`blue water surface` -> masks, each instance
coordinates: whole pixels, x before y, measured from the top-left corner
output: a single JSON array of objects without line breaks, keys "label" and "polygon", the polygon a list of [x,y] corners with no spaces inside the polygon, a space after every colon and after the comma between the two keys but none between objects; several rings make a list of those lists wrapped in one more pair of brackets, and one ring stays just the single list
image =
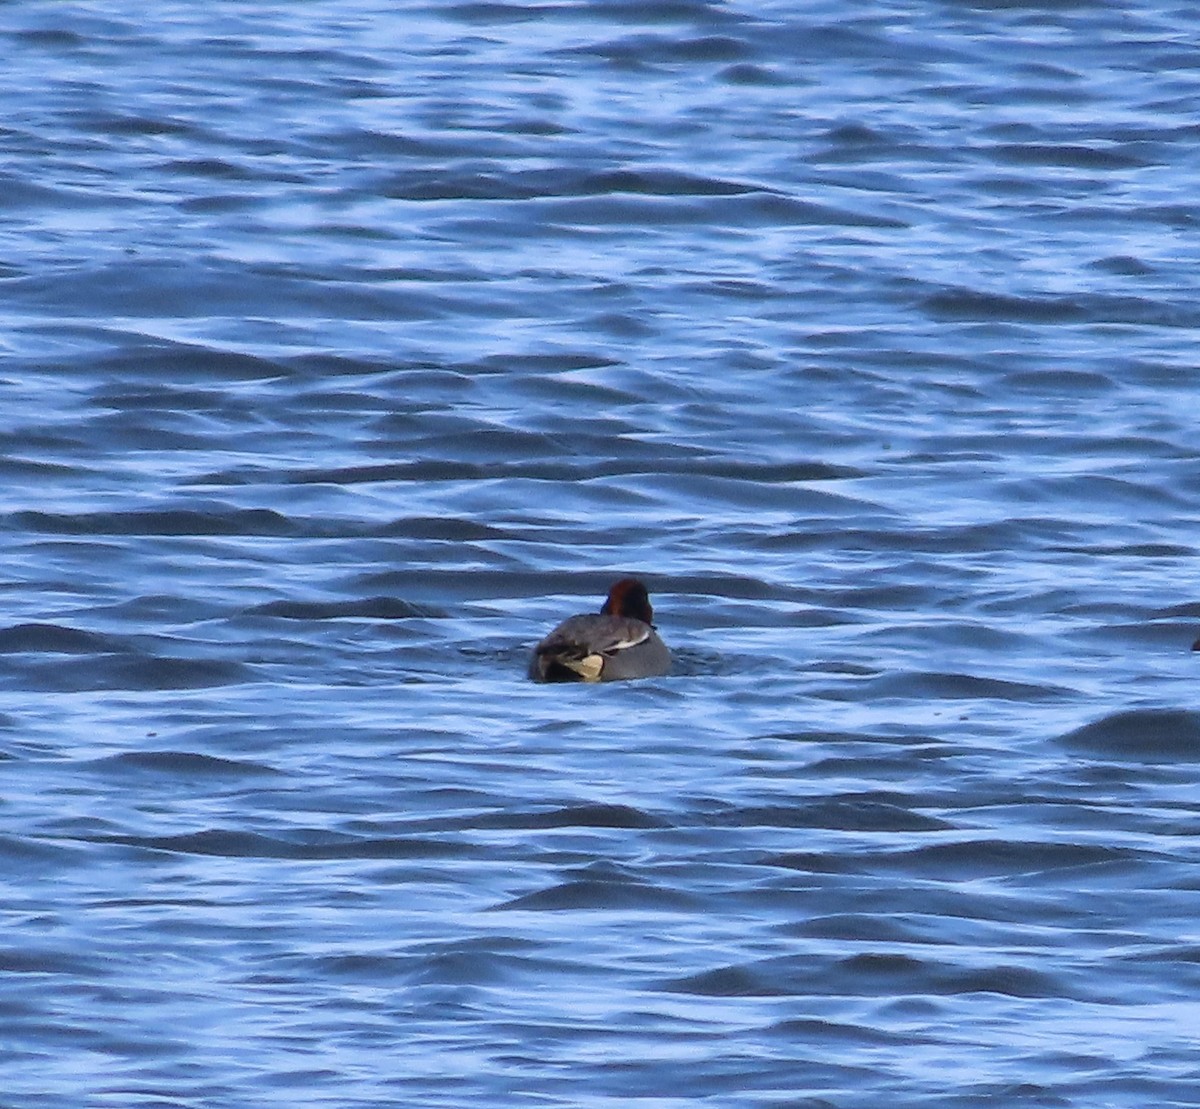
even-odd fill
[{"label": "blue water surface", "polygon": [[[1200,1084],[1200,831],[1198,334],[1200,330],[1200,13],[1183,3],[595,0],[540,3],[14,2],[0,6],[0,589],[0,1103],[5,1109],[458,1106],[953,1109],[970,1106],[1194,1106]],[[668,678],[600,686],[534,686],[523,677],[530,644],[629,572],[645,577],[676,666]]]}]

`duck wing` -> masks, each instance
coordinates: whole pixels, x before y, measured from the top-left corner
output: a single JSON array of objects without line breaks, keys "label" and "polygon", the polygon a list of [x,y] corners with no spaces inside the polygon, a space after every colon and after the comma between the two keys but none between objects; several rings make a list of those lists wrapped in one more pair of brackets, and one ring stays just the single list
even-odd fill
[{"label": "duck wing", "polygon": [[636,618],[589,614],[570,617],[553,630],[535,647],[530,664],[530,676],[539,681],[600,681],[607,660],[620,652],[641,645],[654,634],[651,626]]}]

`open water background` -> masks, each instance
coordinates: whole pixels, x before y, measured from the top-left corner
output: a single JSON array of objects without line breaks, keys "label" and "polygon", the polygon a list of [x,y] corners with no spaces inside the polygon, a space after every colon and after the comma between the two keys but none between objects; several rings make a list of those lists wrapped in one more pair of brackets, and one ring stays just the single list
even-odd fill
[{"label": "open water background", "polygon": [[[1200,720],[1192,641],[1199,635],[1200,8],[1176,2],[710,2],[114,4],[13,0],[0,6],[0,560],[0,1052],[0,1105],[18,1107],[432,1106],[1194,1107],[1200,1079]],[[598,688],[533,686],[522,677],[527,648],[563,615],[595,608],[613,578],[644,574],[678,665],[670,678]]]}]

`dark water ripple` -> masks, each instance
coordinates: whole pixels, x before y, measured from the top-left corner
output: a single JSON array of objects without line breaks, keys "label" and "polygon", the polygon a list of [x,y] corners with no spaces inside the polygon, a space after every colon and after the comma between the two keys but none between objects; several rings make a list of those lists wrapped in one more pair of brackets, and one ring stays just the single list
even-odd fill
[{"label": "dark water ripple", "polygon": [[[714,4],[706,0],[340,5],[15,3],[0,7],[2,351],[0,366],[0,837],[6,926],[0,956],[5,1106],[424,1105],[897,1107],[1190,1105],[1195,1101],[1200,908],[1198,478],[1195,420],[1197,16],[1164,3]],[[533,687],[522,679],[528,646],[566,612],[595,606],[615,575],[643,573],[677,664],[667,679],[598,689]]]}]

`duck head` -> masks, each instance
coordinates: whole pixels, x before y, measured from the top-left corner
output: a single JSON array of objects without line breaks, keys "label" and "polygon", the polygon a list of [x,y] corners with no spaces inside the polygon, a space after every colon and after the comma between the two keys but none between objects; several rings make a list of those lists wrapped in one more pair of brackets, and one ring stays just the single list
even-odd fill
[{"label": "duck head", "polygon": [[611,588],[600,611],[602,615],[612,615],[637,619],[652,625],[653,621],[653,612],[646,587],[641,581],[635,578],[624,578],[615,583]]}]

